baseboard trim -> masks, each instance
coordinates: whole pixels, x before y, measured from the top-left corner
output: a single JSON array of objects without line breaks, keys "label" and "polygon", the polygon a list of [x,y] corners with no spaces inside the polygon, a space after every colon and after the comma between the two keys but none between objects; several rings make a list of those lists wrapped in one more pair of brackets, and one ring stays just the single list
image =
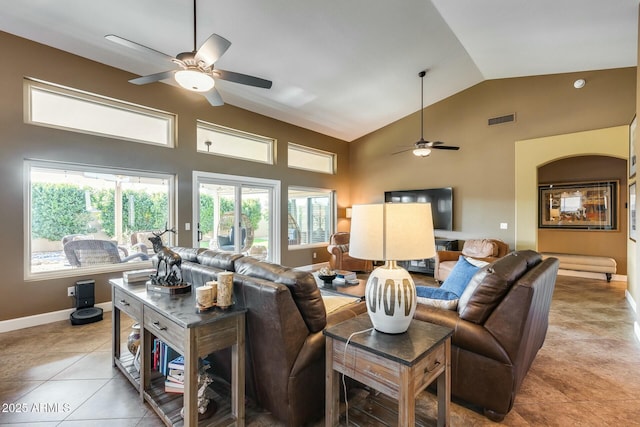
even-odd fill
[{"label": "baseboard trim", "polygon": [[[636,315],[636,319],[638,319],[638,315],[637,306],[636,302],[631,294],[628,290],[625,290],[625,298],[628,302],[633,311]],[[634,334],[636,338],[639,342],[640,340],[640,320],[636,320],[634,323]]]},{"label": "baseboard trim", "polygon": [[[0,321],[0,333],[7,332],[50,323],[63,320],[69,320],[71,313],[76,310],[74,308],[63,310],[18,318],[2,321]],[[110,312],[112,309],[112,301],[97,304],[94,306],[101,308],[106,312]]]},{"label": "baseboard trim", "polygon": [[635,313],[637,314],[637,307],[636,303],[631,294],[628,290],[625,290],[625,297],[629,303],[629,304],[634,312]]},{"label": "baseboard trim", "polygon": [[[606,281],[606,277],[604,273],[588,272],[569,270],[559,269],[558,275],[596,279]],[[616,281],[627,282],[627,276],[625,275],[613,274],[611,280]]]}]

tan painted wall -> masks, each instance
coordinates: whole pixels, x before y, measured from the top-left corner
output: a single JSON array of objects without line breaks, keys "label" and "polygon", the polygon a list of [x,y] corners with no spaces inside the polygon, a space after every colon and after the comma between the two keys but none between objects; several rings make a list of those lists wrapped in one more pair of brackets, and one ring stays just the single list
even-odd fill
[{"label": "tan painted wall", "polygon": [[[535,247],[537,223],[523,224],[515,216],[522,203],[530,203],[529,210],[535,215],[536,207],[535,191],[528,200],[516,199],[516,141],[627,125],[635,107],[636,68],[620,69],[486,81],[425,109],[425,139],[436,140],[462,147],[459,151],[434,151],[429,158],[416,158],[409,152],[393,155],[400,145],[410,145],[420,138],[420,115],[415,113],[351,143],[352,203],[382,202],[384,190],[453,186],[454,190],[454,231],[439,233],[444,237],[463,239],[479,237],[496,237],[508,242],[511,247]],[[517,122],[488,127],[486,119],[516,112]],[[581,91],[574,89],[572,83],[578,77],[586,78],[587,84]],[[626,143],[620,142],[620,148],[614,156],[627,158]],[[523,240],[516,236],[524,226],[531,236]],[[535,184],[536,162],[530,162],[527,167],[531,166]],[[499,223],[508,223],[508,230],[500,230]],[[532,152],[544,151],[547,147],[533,147]],[[419,92],[419,83],[416,77],[416,87]]]},{"label": "tan painted wall", "polygon": [[[28,282],[23,280],[24,261],[23,202],[23,159],[38,159],[136,169],[175,174],[177,178],[178,206],[177,213],[178,245],[192,246],[192,234],[184,230],[184,222],[192,222],[192,188],[191,179],[193,170],[280,180],[282,185],[281,212],[287,212],[287,186],[294,185],[337,189],[338,204],[342,209],[349,204],[349,148],[346,142],[228,105],[213,108],[200,96],[166,84],[159,83],[138,87],[126,82],[134,76],[128,73],[4,33],[0,32],[0,49],[5,59],[0,70],[0,162],[0,201],[0,247],[2,251],[2,273],[0,307],[0,321],[30,315],[71,308],[74,300],[66,296],[66,288],[83,277]],[[23,79],[26,75],[31,77],[171,112],[178,114],[177,148],[169,149],[23,124]],[[273,166],[200,154],[196,154],[196,118],[277,139],[277,164]],[[286,151],[289,140],[338,154],[338,175],[332,176],[287,168]],[[295,266],[328,260],[328,252],[323,248],[289,251],[284,244],[281,254],[282,264]],[[110,301],[110,292],[107,279],[119,274],[91,274],[96,281],[96,302]],[[286,214],[281,217],[282,241],[286,242]],[[315,260],[311,255],[314,251],[319,255]]]}]

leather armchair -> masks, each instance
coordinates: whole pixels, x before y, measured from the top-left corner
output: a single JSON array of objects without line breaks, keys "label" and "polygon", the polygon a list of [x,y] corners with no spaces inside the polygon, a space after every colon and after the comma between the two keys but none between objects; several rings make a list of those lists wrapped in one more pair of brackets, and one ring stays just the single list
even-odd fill
[{"label": "leather armchair", "polygon": [[371,260],[365,260],[352,257],[349,254],[350,232],[339,232],[334,234],[330,238],[330,243],[327,248],[327,250],[331,255],[329,261],[330,268],[333,269],[355,271],[369,272],[373,270],[373,264]]},{"label": "leather armchair", "polygon": [[509,253],[509,247],[507,243],[497,239],[470,239],[465,241],[462,250],[456,251],[436,251],[434,270],[434,278],[439,282],[443,282],[448,276],[461,255],[490,263],[495,261],[503,257]]},{"label": "leather armchair", "polygon": [[558,258],[548,258],[543,261],[540,254],[530,250],[514,252],[479,270],[473,277],[460,297],[457,309],[449,310],[418,302],[414,317],[420,320],[454,328],[451,345],[451,393],[453,398],[459,399],[481,408],[485,416],[493,421],[500,422],[512,408],[523,381],[545,339],[548,327],[549,312],[559,265]]}]

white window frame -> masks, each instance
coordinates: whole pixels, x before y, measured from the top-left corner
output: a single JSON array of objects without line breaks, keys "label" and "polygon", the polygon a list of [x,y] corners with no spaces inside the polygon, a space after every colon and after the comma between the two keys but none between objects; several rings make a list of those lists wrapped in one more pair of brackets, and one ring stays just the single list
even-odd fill
[{"label": "white window frame", "polygon": [[[272,193],[272,198],[269,210],[271,216],[269,233],[270,245],[273,245],[272,256],[271,262],[280,263],[281,255],[280,228],[280,203],[281,185],[280,181],[268,179],[215,173],[200,171],[193,171],[192,176],[193,187],[192,190],[192,210],[193,214],[192,223],[197,224],[199,220],[199,213],[200,209],[199,200],[199,189],[200,183],[213,183],[222,185],[236,187],[235,200],[242,200],[242,187],[262,187],[270,189]],[[195,246],[199,244],[197,226],[193,227],[192,238]],[[236,207],[236,214],[238,217],[241,213],[241,205],[239,202]]]},{"label": "white window frame", "polygon": [[[93,135],[109,137],[116,139],[170,148],[175,147],[177,117],[175,114],[87,92],[30,78],[24,78],[24,123],[40,126]],[[86,127],[76,127],[44,121],[38,121],[33,118],[33,95],[34,91],[49,93],[73,101],[92,104],[98,108],[115,110],[122,114],[129,114],[128,118],[134,122],[136,118],[149,118],[164,122],[166,127],[166,133],[163,137],[165,142],[156,141],[149,139],[131,137],[123,134],[104,132],[97,130],[91,130],[90,124]]]},{"label": "white window frame", "polygon": [[[296,186],[289,186],[287,190],[287,205],[289,198],[289,191],[293,190],[300,191],[304,191],[327,194],[329,197],[329,206],[328,208],[331,215],[330,221],[330,225],[328,233],[330,235],[335,233],[337,221],[336,191],[331,189]],[[326,242],[308,243],[302,243],[295,245],[288,245],[289,250],[294,250],[318,247],[326,247],[328,242],[327,240]]]},{"label": "white window frame", "polygon": [[[274,155],[276,140],[272,138],[230,128],[200,120],[197,120],[197,151],[201,153],[214,155],[222,157],[233,158],[249,161],[274,165]],[[266,153],[265,158],[260,158],[249,156],[235,155],[217,151],[215,146],[207,147],[205,143],[206,138],[200,134],[200,130],[206,131],[237,138],[236,143],[240,143],[244,140],[253,144],[257,143],[265,145],[265,149]]]},{"label": "white window frame", "polygon": [[[169,224],[175,224],[176,210],[175,176],[170,174],[124,169],[119,169],[97,166],[92,166],[35,160],[25,160],[24,167],[23,191],[24,197],[24,252],[23,256],[24,262],[24,281],[35,281],[69,277],[85,276],[89,274],[94,274],[125,271],[151,267],[151,261],[130,262],[119,264],[110,264],[94,266],[80,267],[69,269],[40,272],[31,272],[31,226],[32,222],[31,211],[31,168],[38,168],[80,171],[99,173],[132,175],[166,179],[168,184],[168,208]],[[176,239],[173,235],[167,239]]]},{"label": "white window frame", "polygon": [[[298,169],[333,175],[336,174],[337,169],[336,165],[337,155],[334,153],[309,147],[291,142],[288,143],[288,168]],[[308,166],[297,164],[292,164],[291,160],[292,158],[292,152],[297,153],[315,156],[320,159],[324,159],[328,164],[329,168],[324,168]]]}]

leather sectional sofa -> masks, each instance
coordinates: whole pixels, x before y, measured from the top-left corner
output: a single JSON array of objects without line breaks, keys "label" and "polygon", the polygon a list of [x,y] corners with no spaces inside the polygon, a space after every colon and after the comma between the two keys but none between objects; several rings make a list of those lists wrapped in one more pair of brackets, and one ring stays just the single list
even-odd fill
[{"label": "leather sectional sofa", "polygon": [[[260,407],[266,409],[288,426],[299,426],[322,417],[324,410],[325,382],[325,339],[322,332],[324,328],[351,318],[367,311],[364,302],[351,303],[327,314],[325,304],[312,274],[233,253],[191,248],[171,248],[182,256],[182,278],[196,287],[216,278],[219,271],[234,271],[234,299],[247,308],[246,321],[246,391]],[[229,350],[210,355],[214,371],[227,380],[230,376]]]},{"label": "leather sectional sofa", "polygon": [[548,326],[548,316],[559,264],[556,258],[543,259],[539,253],[527,250],[513,252],[477,271],[460,297],[457,310],[450,310],[419,304],[415,313],[415,318],[453,328],[451,365],[452,369],[452,396],[483,408],[485,416],[494,421],[501,421],[512,408],[517,393],[538,351],[543,346]]},{"label": "leather sectional sofa", "polygon": [[469,239],[464,242],[462,249],[458,251],[452,250],[437,251],[435,258],[434,277],[440,283],[444,282],[452,270],[461,255],[488,262],[493,262],[509,253],[509,245],[498,239]]}]

